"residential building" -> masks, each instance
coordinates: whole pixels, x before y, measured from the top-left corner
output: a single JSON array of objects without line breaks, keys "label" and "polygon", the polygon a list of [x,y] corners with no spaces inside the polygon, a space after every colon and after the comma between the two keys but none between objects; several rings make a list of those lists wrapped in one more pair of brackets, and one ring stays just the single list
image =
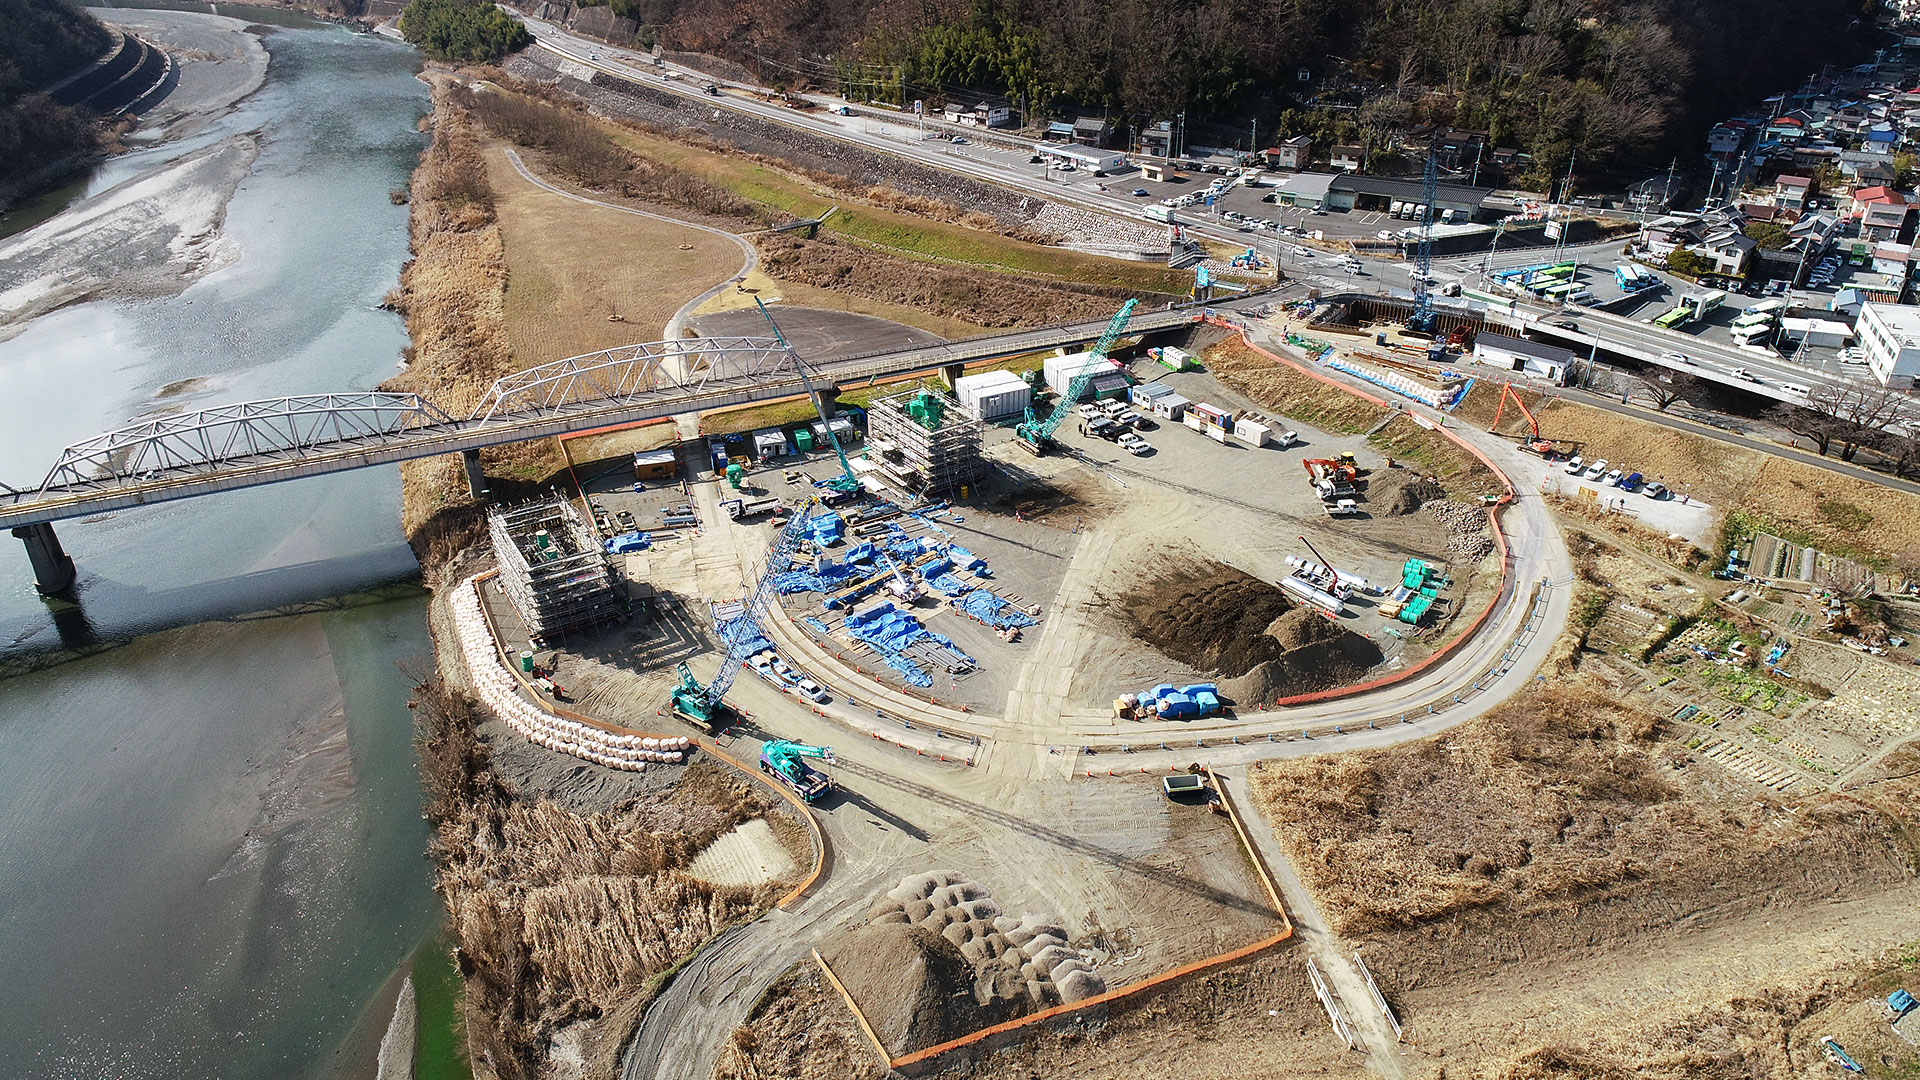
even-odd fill
[{"label": "residential building", "polygon": [[1713,261],[1715,272],[1724,276],[1735,277],[1745,276],[1752,253],[1758,246],[1758,242],[1747,236],[1736,228],[1721,227],[1708,232],[1699,243],[1690,245],[1688,249]]},{"label": "residential building", "polygon": [[1887,241],[1900,242],[1912,239],[1910,227],[1914,208],[1902,201],[1897,203],[1889,202],[1869,204],[1860,218],[1860,237],[1877,243]]},{"label": "residential building", "polygon": [[1868,303],[1862,306],[1857,331],[1869,368],[1884,386],[1897,389],[1909,389],[1920,374],[1920,308],[1894,304]]},{"label": "residential building", "polygon": [[1904,205],[1907,201],[1904,195],[1887,185],[1874,185],[1857,189],[1852,193],[1850,216],[1860,219],[1869,205],[1891,203]]},{"label": "residential building", "polygon": [[1357,171],[1364,166],[1366,154],[1364,146],[1350,144],[1343,144],[1334,146],[1331,156],[1332,168],[1349,171]]},{"label": "residential building", "polygon": [[1709,154],[1730,154],[1739,150],[1746,133],[1744,125],[1729,122],[1717,125],[1709,132],[1708,141]]},{"label": "residential building", "polygon": [[1290,138],[1262,151],[1267,169],[1304,170],[1310,164],[1313,141],[1311,137],[1302,135]]},{"label": "residential building", "polygon": [[1096,117],[1081,117],[1074,121],[1072,127],[1072,141],[1080,145],[1097,148],[1105,148],[1113,134],[1113,125],[1108,119]]},{"label": "residential building", "polygon": [[1142,130],[1140,135],[1141,153],[1148,156],[1165,158],[1171,156],[1171,151],[1173,138],[1171,121],[1161,121]]},{"label": "residential building", "polygon": [[1812,182],[1808,177],[1783,174],[1776,178],[1774,190],[1774,201],[1776,205],[1798,211],[1806,208]]}]

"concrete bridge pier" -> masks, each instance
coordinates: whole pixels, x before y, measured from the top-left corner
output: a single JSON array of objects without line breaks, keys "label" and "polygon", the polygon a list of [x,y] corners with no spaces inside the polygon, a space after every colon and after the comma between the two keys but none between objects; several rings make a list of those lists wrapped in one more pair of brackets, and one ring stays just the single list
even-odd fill
[{"label": "concrete bridge pier", "polygon": [[954,391],[957,380],[965,376],[965,364],[956,363],[943,366],[941,370],[941,380],[949,391]]},{"label": "concrete bridge pier", "polygon": [[478,450],[470,449],[462,452],[463,463],[466,471],[470,497],[476,500],[482,500],[487,497],[488,492]]},{"label": "concrete bridge pier", "polygon": [[811,393],[812,402],[819,414],[823,417],[830,419],[836,415],[836,405],[835,396],[838,392],[836,387],[814,388]]},{"label": "concrete bridge pier", "polygon": [[38,591],[44,596],[66,595],[72,589],[77,577],[76,565],[64,550],[51,524],[44,522],[12,528],[12,535],[22,540],[25,544],[34,573]]}]

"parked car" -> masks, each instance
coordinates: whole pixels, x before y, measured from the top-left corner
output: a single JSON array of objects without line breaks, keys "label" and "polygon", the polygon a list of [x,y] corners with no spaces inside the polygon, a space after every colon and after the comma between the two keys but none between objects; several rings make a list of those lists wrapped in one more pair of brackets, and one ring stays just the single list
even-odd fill
[{"label": "parked car", "polygon": [[1569,475],[1578,475],[1583,472],[1586,466],[1583,458],[1579,455],[1575,455],[1568,460],[1564,468],[1564,472]]},{"label": "parked car", "polygon": [[1629,492],[1637,491],[1643,482],[1643,475],[1638,472],[1633,472],[1624,478],[1618,486],[1623,490]]},{"label": "parked car", "polygon": [[796,692],[801,696],[817,703],[825,703],[829,700],[825,688],[817,682],[809,678],[801,678],[795,686]]},{"label": "parked car", "polygon": [[968,141],[965,137],[959,136],[954,136],[951,141],[954,145],[964,145],[968,143]]},{"label": "parked car", "polygon": [[1087,420],[1092,420],[1101,415],[1101,410],[1096,404],[1089,402],[1078,405],[1076,411],[1081,418]]},{"label": "parked car", "polygon": [[1624,475],[1623,470],[1617,468],[1608,472],[1602,480],[1603,486],[1614,487],[1621,486],[1624,479]]},{"label": "parked car", "polygon": [[1145,188],[1134,188],[1130,194],[1135,197],[1146,197],[1150,194]]},{"label": "parked car", "polygon": [[1660,500],[1668,495],[1668,489],[1661,482],[1651,482],[1646,485],[1642,493],[1649,499]]},{"label": "parked car", "polygon": [[1118,439],[1118,445],[1123,449],[1136,456],[1144,455],[1152,449],[1151,445],[1139,436],[1131,432],[1127,432]]},{"label": "parked car", "polygon": [[1588,480],[1597,480],[1604,476],[1610,466],[1606,459],[1599,459],[1592,463],[1582,474],[1582,478]]}]

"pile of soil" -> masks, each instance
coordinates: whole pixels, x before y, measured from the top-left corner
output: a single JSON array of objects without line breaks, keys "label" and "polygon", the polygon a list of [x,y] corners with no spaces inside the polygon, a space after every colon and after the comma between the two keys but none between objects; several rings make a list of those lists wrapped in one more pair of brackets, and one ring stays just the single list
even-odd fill
[{"label": "pile of soil", "polygon": [[1274,621],[1266,630],[1266,635],[1283,649],[1278,658],[1261,662],[1240,677],[1225,679],[1219,685],[1221,696],[1248,709],[1280,697],[1322,690],[1355,682],[1383,659],[1378,645],[1361,635],[1344,629],[1310,608],[1294,608]]},{"label": "pile of soil", "polygon": [[975,968],[952,941],[919,925],[883,921],[866,926],[847,936],[827,960],[889,1052],[896,1056],[952,1039],[1012,1018],[1025,1011],[1002,999],[983,1007],[970,991],[976,980]]},{"label": "pile of soil", "polygon": [[1416,512],[1425,504],[1444,499],[1447,493],[1437,481],[1405,469],[1379,470],[1370,478],[1367,491],[1367,510],[1377,516],[1402,516]]},{"label": "pile of soil", "polygon": [[1136,635],[1179,662],[1226,677],[1243,675],[1258,664],[1280,658],[1286,648],[1265,630],[1294,606],[1278,587],[1219,563],[1209,562],[1180,569],[1123,600],[1123,609]]}]

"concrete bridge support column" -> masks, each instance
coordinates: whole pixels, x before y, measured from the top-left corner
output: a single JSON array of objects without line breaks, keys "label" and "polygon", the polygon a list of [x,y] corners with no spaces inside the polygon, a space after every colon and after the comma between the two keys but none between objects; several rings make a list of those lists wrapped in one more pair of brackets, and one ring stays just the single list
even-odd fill
[{"label": "concrete bridge support column", "polygon": [[811,391],[812,402],[819,414],[823,417],[830,419],[836,415],[836,405],[835,396],[838,388],[828,387],[826,388],[817,388]]},{"label": "concrete bridge support column", "polygon": [[956,381],[965,376],[965,364],[951,364],[944,366],[941,370],[941,380],[950,392],[954,390]]},{"label": "concrete bridge support column", "polygon": [[470,497],[476,500],[483,500],[488,493],[478,450],[464,450],[462,456],[468,481]]},{"label": "concrete bridge support column", "polygon": [[24,541],[35,576],[37,589],[42,595],[51,596],[64,594],[70,591],[77,577],[76,567],[71,557],[67,556],[50,522],[12,528],[12,535]]}]

